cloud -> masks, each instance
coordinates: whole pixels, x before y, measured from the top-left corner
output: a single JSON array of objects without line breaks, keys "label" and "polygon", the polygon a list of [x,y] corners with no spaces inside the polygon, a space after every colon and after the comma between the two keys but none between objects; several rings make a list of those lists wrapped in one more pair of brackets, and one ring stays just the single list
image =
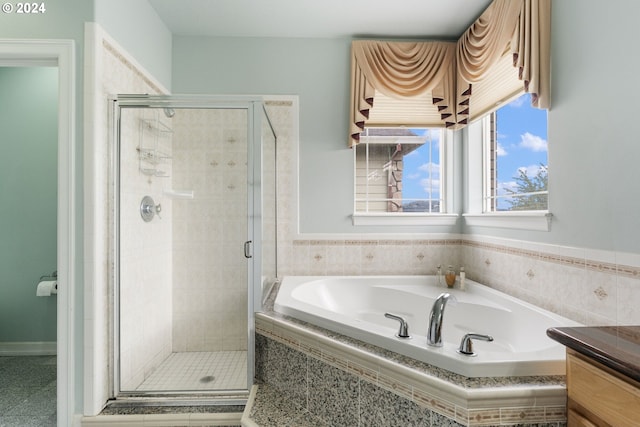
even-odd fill
[{"label": "cloud", "polygon": [[540,164],[536,164],[534,165],[524,166],[518,168],[518,171],[523,171],[527,176],[532,177],[536,176],[540,170],[545,170],[548,168],[545,166],[541,166]]},{"label": "cloud", "polygon": [[425,194],[429,194],[429,189],[431,189],[433,195],[437,196],[439,195],[440,185],[440,180],[438,179],[432,179],[430,180],[426,178],[421,180],[420,181],[420,185],[425,193]]},{"label": "cloud", "polygon": [[519,145],[520,147],[532,150],[532,151],[537,152],[547,151],[548,145],[546,140],[536,135],[534,135],[526,131],[521,137],[521,141]]},{"label": "cloud", "polygon": [[522,106],[525,102],[527,97],[525,96],[519,96],[519,97],[513,100],[509,103],[507,105],[514,108],[518,108]]},{"label": "cloud", "polygon": [[517,192],[518,184],[514,181],[509,181],[505,182],[498,182],[497,185],[498,185],[497,192],[498,195],[502,195],[511,194],[506,190],[510,190],[513,192]]},{"label": "cloud", "polygon": [[503,145],[499,143],[497,143],[496,152],[497,156],[501,157],[504,156],[508,155],[508,154]]},{"label": "cloud", "polygon": [[418,170],[421,171],[428,173],[431,172],[432,176],[439,176],[440,172],[440,165],[436,163],[430,162],[432,163],[426,162],[428,163],[424,163],[418,167]]}]

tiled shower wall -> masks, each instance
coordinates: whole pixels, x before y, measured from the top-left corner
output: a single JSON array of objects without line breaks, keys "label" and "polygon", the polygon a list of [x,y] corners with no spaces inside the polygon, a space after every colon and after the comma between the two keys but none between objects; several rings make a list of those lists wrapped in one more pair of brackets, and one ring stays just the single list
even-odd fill
[{"label": "tiled shower wall", "polygon": [[267,107],[278,137],[278,275],[355,275],[434,274],[438,265],[445,267],[452,265],[457,271],[463,265],[469,278],[584,324],[640,324],[640,311],[634,309],[634,302],[640,301],[640,254],[619,253],[543,244],[472,235],[438,235],[406,239],[399,235],[370,238],[366,235],[307,239],[297,233],[295,177],[297,149],[295,138],[295,104],[284,102],[268,103]]},{"label": "tiled shower wall", "polygon": [[[120,343],[121,385],[124,390],[135,389],[171,352],[171,315],[172,215],[171,204],[165,202],[163,191],[170,182],[171,164],[168,160],[160,164],[141,162],[142,150],[155,150],[151,155],[171,156],[171,133],[162,130],[168,129],[164,115],[157,110],[127,109],[122,111],[121,126],[120,173],[120,299]],[[155,203],[162,206],[161,216],[156,216],[149,222],[145,222],[140,215],[140,202],[145,195],[152,197]],[[169,177],[158,177],[153,173],[161,173]]]},{"label": "tiled shower wall", "polygon": [[243,110],[220,110],[178,109],[173,119],[173,190],[180,192],[193,192],[193,199],[176,198],[172,200],[174,213],[173,260],[173,351],[187,351],[247,350],[247,316],[246,312],[247,290],[247,264],[242,251],[247,232],[247,112]]},{"label": "tiled shower wall", "polygon": [[[110,164],[112,144],[109,122],[109,96],[120,93],[141,93],[158,94],[163,92],[99,27],[93,26],[87,34],[87,45],[92,47],[87,54],[89,66],[94,68],[86,75],[95,76],[87,85],[87,118],[86,128],[92,148],[90,157],[85,158],[85,168],[93,172],[85,182],[86,187],[91,189],[86,217],[91,218],[86,230],[98,230],[102,233],[91,237],[92,245],[85,247],[91,261],[85,264],[88,286],[85,292],[87,307],[85,311],[86,346],[85,351],[94,363],[85,367],[87,378],[93,378],[94,384],[85,384],[85,398],[92,413],[99,409],[108,394],[109,365],[108,360],[110,294],[113,230],[112,225],[114,208],[112,204]],[[140,142],[143,115],[130,112],[123,128],[126,140],[122,153],[122,180],[125,184],[121,199],[122,217],[121,229],[125,237],[121,250],[123,286],[122,329],[127,332],[120,342],[122,355],[121,378],[124,387],[135,387],[156,362],[163,359],[170,352],[171,344],[170,282],[171,270],[170,221],[144,223],[140,217],[139,208],[142,197],[148,193],[159,204],[164,182],[159,178],[152,178],[140,173],[137,148]],[[163,219],[171,218],[171,206],[164,206]]]}]

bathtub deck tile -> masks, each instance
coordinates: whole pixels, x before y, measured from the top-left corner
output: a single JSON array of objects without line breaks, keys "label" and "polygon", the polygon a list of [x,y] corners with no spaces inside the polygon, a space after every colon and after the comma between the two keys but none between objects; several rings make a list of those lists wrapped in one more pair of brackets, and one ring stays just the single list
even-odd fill
[{"label": "bathtub deck tile", "polygon": [[[482,377],[476,378],[466,377],[402,355],[380,348],[304,322],[273,312],[267,312],[256,315],[256,323],[260,322],[265,317],[273,319],[273,332],[266,335],[277,340],[280,335],[284,335],[288,333],[287,325],[292,325],[297,328],[301,327],[316,335],[324,337],[350,347],[359,353],[365,352],[375,357],[379,357],[392,364],[441,380],[466,389],[486,389],[516,386],[564,386],[565,376],[496,377]],[[317,347],[324,351],[324,345],[318,340]],[[326,351],[334,351],[332,346]]]},{"label": "bathtub deck tile", "polygon": [[456,416],[456,406],[452,403],[445,400],[433,394],[427,393],[423,391],[418,389],[414,389],[413,395],[413,399],[421,405],[431,410],[446,416],[454,420]]},{"label": "bathtub deck tile", "polygon": [[431,420],[432,415],[431,411],[416,404],[391,392],[362,381],[361,385],[360,410],[360,425],[365,426],[388,427],[404,426],[427,427],[432,427]]},{"label": "bathtub deck tile", "polygon": [[326,363],[341,369],[344,371],[348,371],[348,363],[346,359],[340,357],[336,357],[334,354],[327,352],[321,352],[321,360]]},{"label": "bathtub deck tile", "polygon": [[273,341],[269,341],[266,346],[266,364],[262,368],[263,380],[279,389],[294,402],[302,407],[306,407],[307,403],[307,357],[300,352],[289,349],[283,344]]},{"label": "bathtub deck tile", "polygon": [[500,410],[500,417],[501,423],[522,424],[533,423],[545,418],[545,408],[504,408]]},{"label": "bathtub deck tile", "polygon": [[381,387],[394,393],[402,397],[410,399],[413,397],[413,387],[410,386],[391,377],[385,375],[379,374],[377,384]]},{"label": "bathtub deck tile", "polygon": [[551,406],[549,407],[545,407],[545,421],[549,422],[559,421],[558,422],[566,421],[567,417],[567,413],[566,406]]},{"label": "bathtub deck tile", "polygon": [[311,415],[303,408],[297,405],[287,398],[278,390],[266,384],[262,384],[258,388],[248,415],[249,420],[261,427],[328,427],[330,426],[320,419]]},{"label": "bathtub deck tile", "polygon": [[357,404],[358,400],[360,383],[357,377],[353,375],[314,359],[309,359],[309,370],[308,409],[310,413],[327,421],[330,425],[341,426],[357,426],[359,417]]},{"label": "bathtub deck tile", "polygon": [[377,383],[378,379],[378,371],[364,366],[354,362],[348,360],[348,371],[365,379],[373,383]]},{"label": "bathtub deck tile", "polygon": [[468,424],[461,424],[456,421],[434,412],[432,415],[432,422],[431,426],[436,427],[464,427]]},{"label": "bathtub deck tile", "polygon": [[457,405],[455,409],[456,411],[455,418],[453,419],[464,426],[470,425],[469,424],[469,411],[465,408],[458,406]]},{"label": "bathtub deck tile", "polygon": [[500,416],[500,409],[481,409],[477,410],[469,410],[469,426],[477,427],[484,426],[495,426],[500,425],[501,421]]},{"label": "bathtub deck tile", "polygon": [[[321,418],[330,425],[367,425],[358,423],[362,417],[357,401],[364,395],[357,390],[378,387],[386,393],[391,393],[433,413],[433,417],[441,417],[449,423],[444,425],[479,427],[500,425],[505,418],[517,423],[554,426],[567,420],[561,406],[566,402],[564,376],[495,377],[489,378],[468,378],[398,354],[271,311],[256,314],[256,325],[264,318],[272,322],[272,330],[265,333],[268,342],[271,337],[278,346],[290,348],[291,352],[301,352],[307,364],[307,408],[312,414]],[[500,410],[524,408],[528,411],[506,411],[502,420]],[[280,364],[286,373],[291,369],[289,363]],[[414,390],[411,395],[404,397],[408,390]],[[297,389],[299,383],[293,383],[292,388]],[[356,404],[346,402],[355,399]],[[443,380],[447,385],[443,389]]]}]

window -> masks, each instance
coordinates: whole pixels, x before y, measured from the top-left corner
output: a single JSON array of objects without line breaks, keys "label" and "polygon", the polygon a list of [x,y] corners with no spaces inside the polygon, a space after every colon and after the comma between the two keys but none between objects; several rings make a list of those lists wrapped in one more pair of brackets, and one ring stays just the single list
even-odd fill
[{"label": "window", "polygon": [[525,93],[484,117],[484,145],[483,150],[485,154],[484,165],[484,212],[533,211],[546,211],[548,207],[548,171],[547,130],[547,111],[531,107],[530,95]]},{"label": "window", "polygon": [[360,137],[360,143],[354,148],[355,192],[355,213],[438,213],[445,212],[443,184],[443,130],[434,128],[396,128],[366,127]]}]

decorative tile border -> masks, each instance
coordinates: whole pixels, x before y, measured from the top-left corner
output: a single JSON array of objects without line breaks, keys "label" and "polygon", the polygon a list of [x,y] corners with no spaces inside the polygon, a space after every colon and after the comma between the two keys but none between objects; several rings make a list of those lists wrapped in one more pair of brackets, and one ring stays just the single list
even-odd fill
[{"label": "decorative tile border", "polygon": [[[566,421],[565,405],[566,401],[563,377],[544,377],[466,378],[423,363],[409,360],[401,356],[391,357],[383,350],[381,354],[369,351],[371,346],[350,339],[309,325],[270,312],[256,314],[256,333],[280,343],[293,350],[334,367],[458,423],[471,427],[493,425],[514,425],[528,423],[553,426]],[[545,405],[539,406],[540,399],[544,399]]]},{"label": "decorative tile border", "polygon": [[162,89],[157,85],[149,79],[145,73],[141,71],[139,66],[132,64],[119,49],[114,46],[106,40],[102,40],[102,44],[105,50],[110,53],[121,62],[121,64],[130,70],[139,79],[147,85],[152,89],[154,93],[161,94],[166,93],[166,91]]},{"label": "decorative tile border", "polygon": [[525,249],[501,244],[481,242],[476,240],[458,239],[435,239],[413,240],[382,239],[354,240],[349,239],[341,240],[336,239],[328,240],[309,240],[297,239],[292,241],[293,246],[310,246],[314,247],[321,246],[331,247],[340,246],[360,246],[364,247],[377,246],[463,246],[494,251],[500,253],[534,259],[566,266],[584,268],[588,270],[629,277],[640,280],[640,266],[635,266],[605,262],[597,260],[560,255],[552,253]]}]

